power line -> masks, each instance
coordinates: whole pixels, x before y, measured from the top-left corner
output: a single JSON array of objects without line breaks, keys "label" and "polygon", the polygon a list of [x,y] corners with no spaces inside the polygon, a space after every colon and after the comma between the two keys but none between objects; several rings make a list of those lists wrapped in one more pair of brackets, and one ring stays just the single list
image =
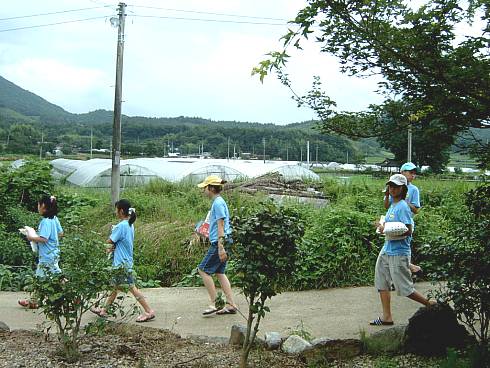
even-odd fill
[{"label": "power line", "polygon": [[187,10],[170,8],[166,8],[150,6],[129,5],[129,6],[138,8],[153,9],[169,11],[182,12],[187,13],[202,14],[220,16],[234,17],[241,18],[257,19],[270,20],[282,21],[287,22],[287,19],[267,17],[253,16],[234,14],[218,13],[201,11]]},{"label": "power line", "polygon": [[147,18],[156,18],[165,19],[180,20],[197,21],[208,22],[223,23],[244,24],[261,25],[284,26],[287,24],[285,23],[279,23],[261,22],[241,21],[221,19],[194,18],[180,17],[162,16],[146,15],[142,15],[134,14],[129,16]]},{"label": "power line", "polygon": [[51,15],[67,13],[74,12],[89,10],[111,7],[113,6],[111,5],[103,5],[105,6],[91,7],[87,8],[83,8],[67,10],[52,12],[46,13],[42,13],[27,15],[18,16],[5,18],[0,18],[0,21],[10,20],[26,18],[34,17]]},{"label": "power line", "polygon": [[45,27],[63,24],[81,22],[98,19],[104,19],[108,17],[106,16],[97,16],[99,17],[94,17],[82,19],[65,21],[57,22],[53,23],[36,25],[20,27],[7,29],[1,29],[0,32],[6,32],[20,30],[35,28]]}]

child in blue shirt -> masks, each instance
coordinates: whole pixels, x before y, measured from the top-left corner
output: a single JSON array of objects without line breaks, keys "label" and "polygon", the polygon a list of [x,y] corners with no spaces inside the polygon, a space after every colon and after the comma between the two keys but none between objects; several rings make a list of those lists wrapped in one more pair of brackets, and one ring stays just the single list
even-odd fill
[{"label": "child in blue shirt", "polygon": [[[38,213],[43,217],[38,226],[37,236],[31,236],[27,235],[27,239],[37,243],[38,253],[38,265],[35,273],[37,277],[44,277],[47,273],[62,273],[59,264],[60,253],[59,244],[59,236],[63,234],[63,230],[57,216],[58,210],[56,198],[53,196],[42,196],[38,202]],[[33,300],[19,300],[18,302],[21,306],[33,309],[37,309],[37,303]]]},{"label": "child in blue shirt", "polygon": [[[383,311],[382,316],[374,320],[369,324],[377,326],[394,324],[391,311],[391,285],[393,282],[398,295],[407,297],[424,305],[429,306],[436,303],[427,299],[414,289],[409,265],[411,252],[410,245],[413,228],[411,214],[411,210],[405,199],[408,192],[408,184],[405,176],[400,174],[396,174],[390,177],[387,183],[389,194],[393,199],[385,217],[385,222],[400,222],[406,225],[408,231],[404,234],[405,238],[398,240],[386,240],[384,245],[377,259],[375,271],[375,286],[379,293]],[[384,226],[377,224],[380,232],[384,233]]]},{"label": "child in blue shirt", "polygon": [[115,212],[117,217],[121,220],[117,225],[113,227],[111,234],[107,242],[110,246],[108,252],[113,254],[113,268],[122,268],[124,272],[124,276],[120,277],[115,280],[116,288],[108,297],[105,304],[106,306],[102,308],[92,308],[91,311],[101,317],[108,317],[107,309],[112,305],[118,294],[118,286],[125,284],[129,285],[129,290],[144,309],[144,313],[137,317],[136,322],[147,322],[155,319],[155,312],[150,307],[141,291],[136,288],[133,276],[133,268],[134,264],[133,259],[134,227],[134,223],[136,220],[136,212],[131,206],[130,202],[124,199],[122,199],[115,203]]},{"label": "child in blue shirt", "polygon": [[[226,203],[220,194],[226,182],[217,176],[212,175],[207,177],[198,187],[204,189],[204,194],[213,201],[209,215],[209,239],[211,244],[206,255],[198,267],[198,271],[202,278],[210,299],[210,306],[203,313],[203,315],[210,315],[214,313],[219,315],[230,314],[237,314],[237,309],[234,300],[230,282],[225,274],[228,257],[225,246],[232,243],[229,211]],[[216,274],[227,300],[227,306],[220,310],[215,307],[216,294],[216,289],[212,275]]]},{"label": "child in blue shirt", "polygon": [[[406,177],[408,184],[408,190],[407,195],[405,200],[411,210],[411,214],[412,234],[415,229],[414,215],[418,213],[421,207],[420,200],[420,192],[417,186],[416,186],[411,182],[415,179],[417,172],[416,165],[410,162],[407,162],[401,166],[400,171],[401,174]],[[393,201],[391,196],[389,194],[389,190],[385,191],[384,205],[387,210]],[[419,275],[423,272],[420,266],[410,263],[410,269],[414,275]]]}]

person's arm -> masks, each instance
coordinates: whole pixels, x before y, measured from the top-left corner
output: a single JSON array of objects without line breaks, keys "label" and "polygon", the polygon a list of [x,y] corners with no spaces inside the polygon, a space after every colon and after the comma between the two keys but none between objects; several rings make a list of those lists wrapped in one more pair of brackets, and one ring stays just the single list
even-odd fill
[{"label": "person's arm", "polygon": [[385,209],[387,209],[389,208],[391,204],[390,202],[390,198],[389,189],[387,185],[384,198],[384,205]]},{"label": "person's arm", "polygon": [[40,236],[30,237],[32,236],[27,236],[27,238],[29,241],[33,241],[37,243],[46,243],[48,240],[45,238]]},{"label": "person's arm", "polygon": [[217,220],[218,230],[218,254],[221,261],[221,262],[225,262],[227,259],[227,255],[226,251],[224,247],[225,240],[224,225],[224,219],[222,218]]},{"label": "person's arm", "polygon": [[408,236],[412,235],[412,225],[410,224],[405,224],[408,229],[409,230],[405,233],[401,235],[403,236]]},{"label": "person's arm", "polygon": [[414,214],[417,214],[419,212],[420,208],[415,206],[415,205],[409,202],[408,201],[407,199],[407,204],[408,204],[411,210]]}]

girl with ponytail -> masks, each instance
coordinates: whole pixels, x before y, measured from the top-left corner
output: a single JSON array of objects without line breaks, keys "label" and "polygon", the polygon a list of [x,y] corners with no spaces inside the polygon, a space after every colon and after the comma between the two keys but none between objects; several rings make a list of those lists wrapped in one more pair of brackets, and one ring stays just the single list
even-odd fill
[{"label": "girl with ponytail", "polygon": [[111,234],[107,242],[110,246],[108,252],[113,254],[113,268],[122,268],[124,271],[124,276],[120,277],[115,280],[116,288],[108,298],[105,303],[105,307],[99,308],[93,308],[92,312],[102,317],[108,317],[107,310],[116,298],[119,290],[119,285],[129,285],[129,290],[144,309],[144,313],[137,317],[136,322],[147,322],[155,318],[155,313],[150,307],[140,290],[136,289],[133,273],[133,254],[134,232],[134,224],[136,220],[136,212],[128,200],[122,199],[115,203],[115,214],[121,220],[117,225],[113,227]]}]

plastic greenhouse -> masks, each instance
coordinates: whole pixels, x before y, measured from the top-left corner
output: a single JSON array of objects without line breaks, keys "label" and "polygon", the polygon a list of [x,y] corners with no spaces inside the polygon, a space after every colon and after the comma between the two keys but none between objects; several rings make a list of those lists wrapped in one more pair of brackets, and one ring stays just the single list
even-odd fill
[{"label": "plastic greenhouse", "polygon": [[[286,181],[307,179],[312,180],[319,180],[318,175],[296,162],[274,161],[267,162],[251,160],[229,160],[157,158],[137,158],[135,159],[121,160],[120,170],[121,174],[121,187],[128,187],[141,185],[155,179],[161,179],[173,182],[179,182],[186,181],[194,183],[201,182],[207,175],[218,175],[228,181],[258,177],[270,173],[280,173]],[[85,161],[79,160],[56,159],[51,162],[53,169],[53,175],[58,178],[64,178],[69,183],[76,186],[102,188],[110,187],[111,173],[111,159],[94,159]]]}]

